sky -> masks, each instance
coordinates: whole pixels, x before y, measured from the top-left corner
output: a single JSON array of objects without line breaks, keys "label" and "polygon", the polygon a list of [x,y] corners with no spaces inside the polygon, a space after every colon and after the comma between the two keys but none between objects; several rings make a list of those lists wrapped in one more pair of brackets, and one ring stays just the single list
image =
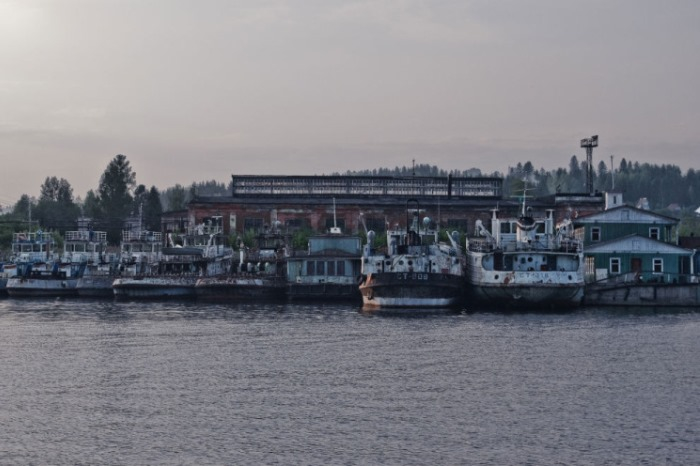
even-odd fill
[{"label": "sky", "polygon": [[101,174],[117,153],[126,155],[141,185],[165,187],[214,179],[227,184],[232,174],[310,175],[427,163],[447,170],[477,168],[490,174],[530,160],[536,168],[567,167],[572,154],[585,161],[579,140],[597,134],[601,141],[593,156],[594,163],[628,160],[700,169],[700,2],[693,0],[432,0],[302,0],[0,0],[0,205],[12,204],[24,193],[37,197],[47,175],[68,179],[77,197],[98,186]]}]

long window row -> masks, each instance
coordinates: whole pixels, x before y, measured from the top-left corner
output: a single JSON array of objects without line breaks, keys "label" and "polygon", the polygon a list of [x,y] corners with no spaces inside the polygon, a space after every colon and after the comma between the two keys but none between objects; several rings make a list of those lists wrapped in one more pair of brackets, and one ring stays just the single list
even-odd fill
[{"label": "long window row", "polygon": [[314,261],[310,260],[306,262],[306,276],[346,276],[346,266],[345,261],[339,260],[320,260]]}]

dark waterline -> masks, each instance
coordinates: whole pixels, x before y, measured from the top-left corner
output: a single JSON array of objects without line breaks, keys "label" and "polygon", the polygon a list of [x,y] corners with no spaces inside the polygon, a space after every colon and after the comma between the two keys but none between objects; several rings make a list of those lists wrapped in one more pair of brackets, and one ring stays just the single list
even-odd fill
[{"label": "dark waterline", "polygon": [[0,304],[0,395],[0,464],[616,464],[697,464],[700,457],[700,313],[675,309],[587,309],[557,313],[439,312],[363,312],[355,305],[209,305],[200,303],[1,299]]}]

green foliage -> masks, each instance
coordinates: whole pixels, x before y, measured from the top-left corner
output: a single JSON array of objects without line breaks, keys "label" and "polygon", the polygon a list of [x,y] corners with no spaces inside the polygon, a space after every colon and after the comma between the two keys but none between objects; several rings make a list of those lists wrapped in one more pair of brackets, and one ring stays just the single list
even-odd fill
[{"label": "green foliage", "polygon": [[295,232],[292,237],[292,246],[294,250],[302,249],[306,249],[308,246],[309,237],[313,235],[313,231],[309,229],[305,228]]},{"label": "green foliage", "polygon": [[242,235],[238,237],[238,241],[236,243],[239,247],[242,241],[244,247],[250,248],[255,247],[255,240],[258,235],[254,230],[245,230]]},{"label": "green foliage", "polygon": [[132,192],[136,184],[136,177],[125,155],[119,154],[112,159],[101,177],[98,189],[97,196],[100,209],[99,225],[107,232],[109,242],[115,244],[119,242],[122,227],[126,219],[130,215],[133,205],[133,199]]},{"label": "green foliage", "polygon": [[37,202],[24,193],[14,206],[12,214],[13,214],[14,218],[21,219],[30,220],[31,212],[36,209],[36,203]]},{"label": "green foliage", "polygon": [[150,231],[160,231],[161,227],[161,217],[163,212],[160,193],[154,185],[148,190],[141,183],[134,192],[134,204],[132,209],[133,215],[141,214],[144,226],[144,228]]},{"label": "green foliage", "polygon": [[180,184],[176,184],[176,185],[166,190],[163,197],[165,198],[163,203],[166,211],[175,211],[182,210],[186,209],[186,205],[189,200],[187,193],[184,187]]},{"label": "green foliage", "polygon": [[700,217],[692,212],[689,212],[681,217],[678,229],[679,236],[693,236],[700,237]]},{"label": "green foliage", "polygon": [[89,218],[95,219],[99,219],[103,216],[99,200],[97,196],[93,190],[89,190],[86,195],[85,199],[83,203],[83,215]]},{"label": "green foliage", "polygon": [[62,233],[68,230],[75,229],[77,224],[77,219],[81,216],[80,207],[74,203],[73,196],[73,190],[69,182],[63,178],[59,179],[55,177],[47,177],[40,190],[41,192],[39,201],[34,210],[33,218],[36,218],[41,226],[47,229],[57,230]]}]

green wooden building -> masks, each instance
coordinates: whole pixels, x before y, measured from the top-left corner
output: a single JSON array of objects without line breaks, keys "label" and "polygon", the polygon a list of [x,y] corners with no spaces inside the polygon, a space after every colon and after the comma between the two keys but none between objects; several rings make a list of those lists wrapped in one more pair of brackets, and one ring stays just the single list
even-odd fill
[{"label": "green wooden building", "polygon": [[622,204],[622,196],[618,193],[608,193],[606,197],[606,210],[573,219],[576,237],[583,242],[586,265],[586,281],[591,282],[631,274],[639,281],[674,283],[686,281],[688,275],[694,274],[693,265],[694,251],[682,248],[677,245],[677,225],[680,220]]}]

